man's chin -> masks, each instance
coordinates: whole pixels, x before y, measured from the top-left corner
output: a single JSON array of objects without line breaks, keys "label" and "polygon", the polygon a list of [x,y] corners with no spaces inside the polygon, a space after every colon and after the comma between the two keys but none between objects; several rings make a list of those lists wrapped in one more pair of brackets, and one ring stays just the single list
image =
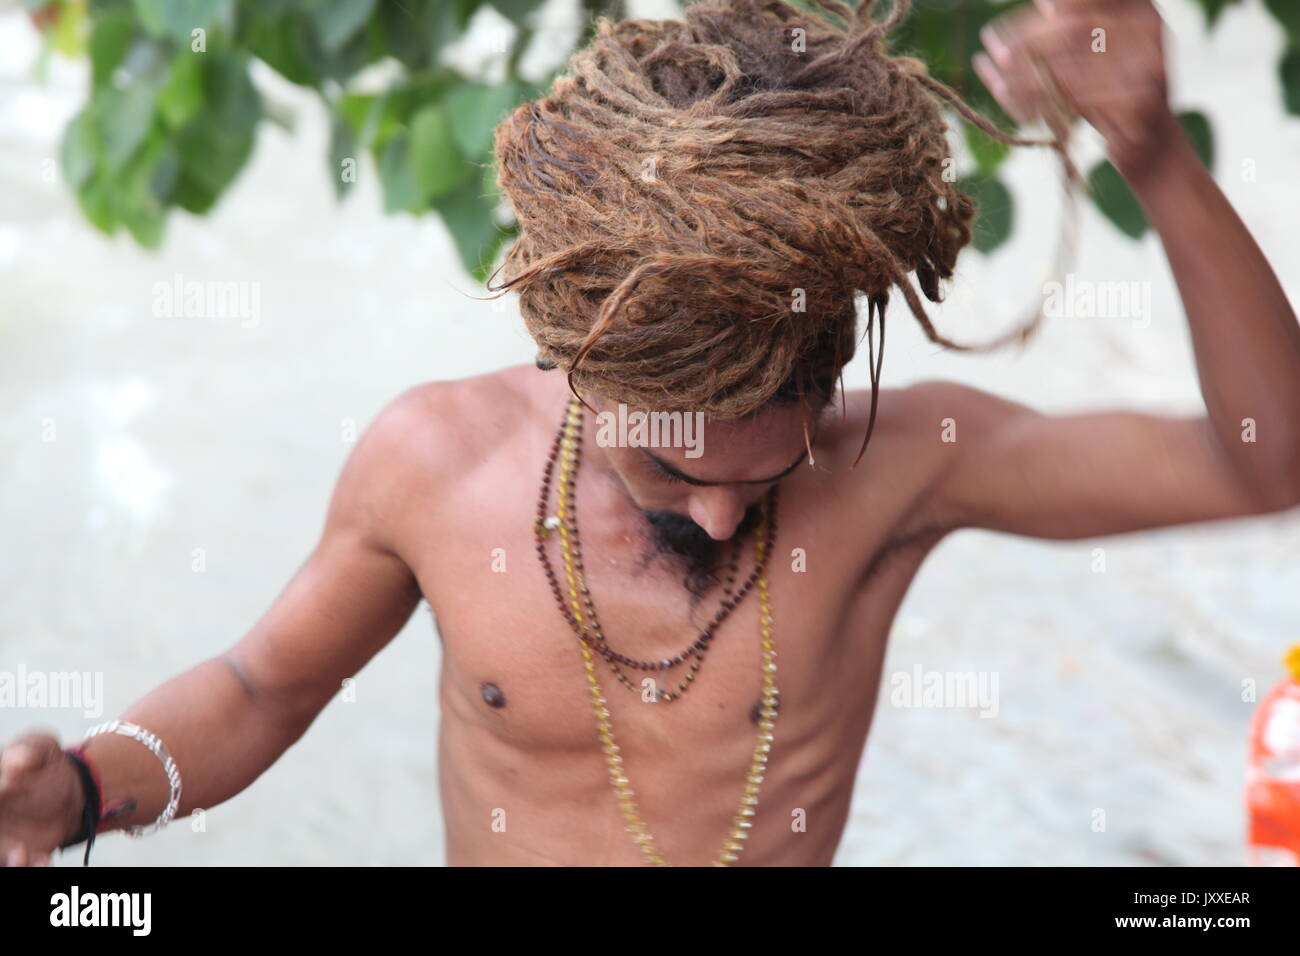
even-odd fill
[{"label": "man's chin", "polygon": [[752,531],[761,516],[758,505],[748,508],[732,537],[723,541],[714,539],[688,516],[669,511],[643,510],[642,514],[649,528],[649,539],[656,555],[676,560],[685,572],[684,584],[694,599],[698,600],[718,582],[717,572],[724,551]]}]

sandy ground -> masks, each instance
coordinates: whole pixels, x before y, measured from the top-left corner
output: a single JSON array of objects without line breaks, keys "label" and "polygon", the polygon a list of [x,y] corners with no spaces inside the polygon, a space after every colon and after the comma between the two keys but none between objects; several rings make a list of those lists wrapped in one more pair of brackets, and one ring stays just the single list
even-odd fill
[{"label": "sandy ground", "polygon": [[[325,170],[325,128],[312,101],[274,82],[266,87],[299,110],[294,133],[264,128],[252,164],[210,218],[174,217],[159,255],[91,231],[64,186],[41,176],[62,126],[84,93],[82,70],[61,65],[45,87],[31,80],[32,44],[20,17],[0,15],[0,452],[0,670],[102,671],[105,720],[158,683],[231,645],[267,607],[312,547],[335,476],[352,446],[342,437],[405,387],[530,360],[532,350],[511,301],[499,311],[474,299],[440,222],[382,215],[371,167],[348,202],[335,204]],[[883,692],[837,864],[1238,864],[1244,861],[1241,791],[1250,704],[1241,702],[1242,681],[1275,682],[1283,646],[1300,639],[1300,515],[1294,514],[1059,545],[968,531],[949,538],[924,566],[897,619],[886,675],[914,668],[996,673],[1000,690],[998,717],[984,720],[974,710],[895,708]],[[98,865],[352,864],[423,865],[444,860],[436,777],[438,641],[425,609],[356,679],[356,701],[335,700],[301,741],[244,794],[206,813],[202,833],[183,822],[144,842],[107,837],[94,850]],[[1193,412],[1200,403],[1184,319],[1158,242],[1125,240],[1089,210],[1083,222],[1079,277],[1152,282],[1153,320],[1143,329],[1126,319],[1059,319],[1022,355],[970,357],[942,353],[895,310],[885,362],[885,385],[949,377],[1052,411],[1122,406]],[[1218,176],[1296,299],[1300,259],[1287,210],[1300,209],[1300,121],[1283,119],[1273,65],[1281,39],[1257,3],[1228,13],[1211,39],[1189,4],[1171,2],[1178,105],[1208,111],[1219,138]],[[938,319],[940,328],[975,339],[1012,319],[1035,295],[1058,216],[1055,174],[1045,154],[1025,153],[1008,167],[1021,212],[1015,241],[990,259],[971,252]],[[259,283],[261,322],[153,317],[152,287],[177,277]],[[0,709],[0,739],[36,722],[75,737],[95,722],[74,710]],[[865,359],[851,367],[850,386],[867,382]],[[1094,572],[1095,548],[1105,548],[1106,572]],[[203,549],[206,571],[192,571],[195,549]],[[1243,161],[1254,161],[1256,180],[1242,178]]]}]

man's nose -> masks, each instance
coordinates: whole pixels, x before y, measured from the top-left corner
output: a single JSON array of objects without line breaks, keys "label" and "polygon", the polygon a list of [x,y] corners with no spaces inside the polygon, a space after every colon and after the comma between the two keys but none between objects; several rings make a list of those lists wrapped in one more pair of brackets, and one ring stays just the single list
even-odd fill
[{"label": "man's nose", "polygon": [[737,494],[721,489],[709,489],[704,492],[693,494],[690,501],[688,512],[692,520],[709,534],[711,538],[721,541],[729,540],[733,536],[745,513],[745,505]]}]

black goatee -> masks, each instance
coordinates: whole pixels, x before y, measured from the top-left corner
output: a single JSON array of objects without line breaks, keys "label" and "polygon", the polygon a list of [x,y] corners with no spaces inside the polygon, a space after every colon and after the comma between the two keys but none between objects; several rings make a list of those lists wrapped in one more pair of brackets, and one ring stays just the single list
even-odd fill
[{"label": "black goatee", "polygon": [[673,560],[685,570],[683,582],[695,605],[718,581],[718,570],[725,550],[746,537],[757,525],[761,517],[761,508],[757,504],[749,506],[730,540],[719,541],[710,537],[707,532],[687,516],[668,511],[641,511],[649,527],[648,539],[652,549],[649,557],[666,557]]}]

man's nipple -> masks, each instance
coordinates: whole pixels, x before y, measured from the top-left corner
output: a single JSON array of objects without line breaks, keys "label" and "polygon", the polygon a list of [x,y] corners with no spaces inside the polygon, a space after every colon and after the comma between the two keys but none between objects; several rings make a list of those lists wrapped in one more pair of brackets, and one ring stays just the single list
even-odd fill
[{"label": "man's nipple", "polygon": [[[760,699],[751,707],[750,716],[751,723],[757,725],[760,719],[763,707],[763,701]],[[774,709],[779,711],[780,702],[778,697]]]}]

